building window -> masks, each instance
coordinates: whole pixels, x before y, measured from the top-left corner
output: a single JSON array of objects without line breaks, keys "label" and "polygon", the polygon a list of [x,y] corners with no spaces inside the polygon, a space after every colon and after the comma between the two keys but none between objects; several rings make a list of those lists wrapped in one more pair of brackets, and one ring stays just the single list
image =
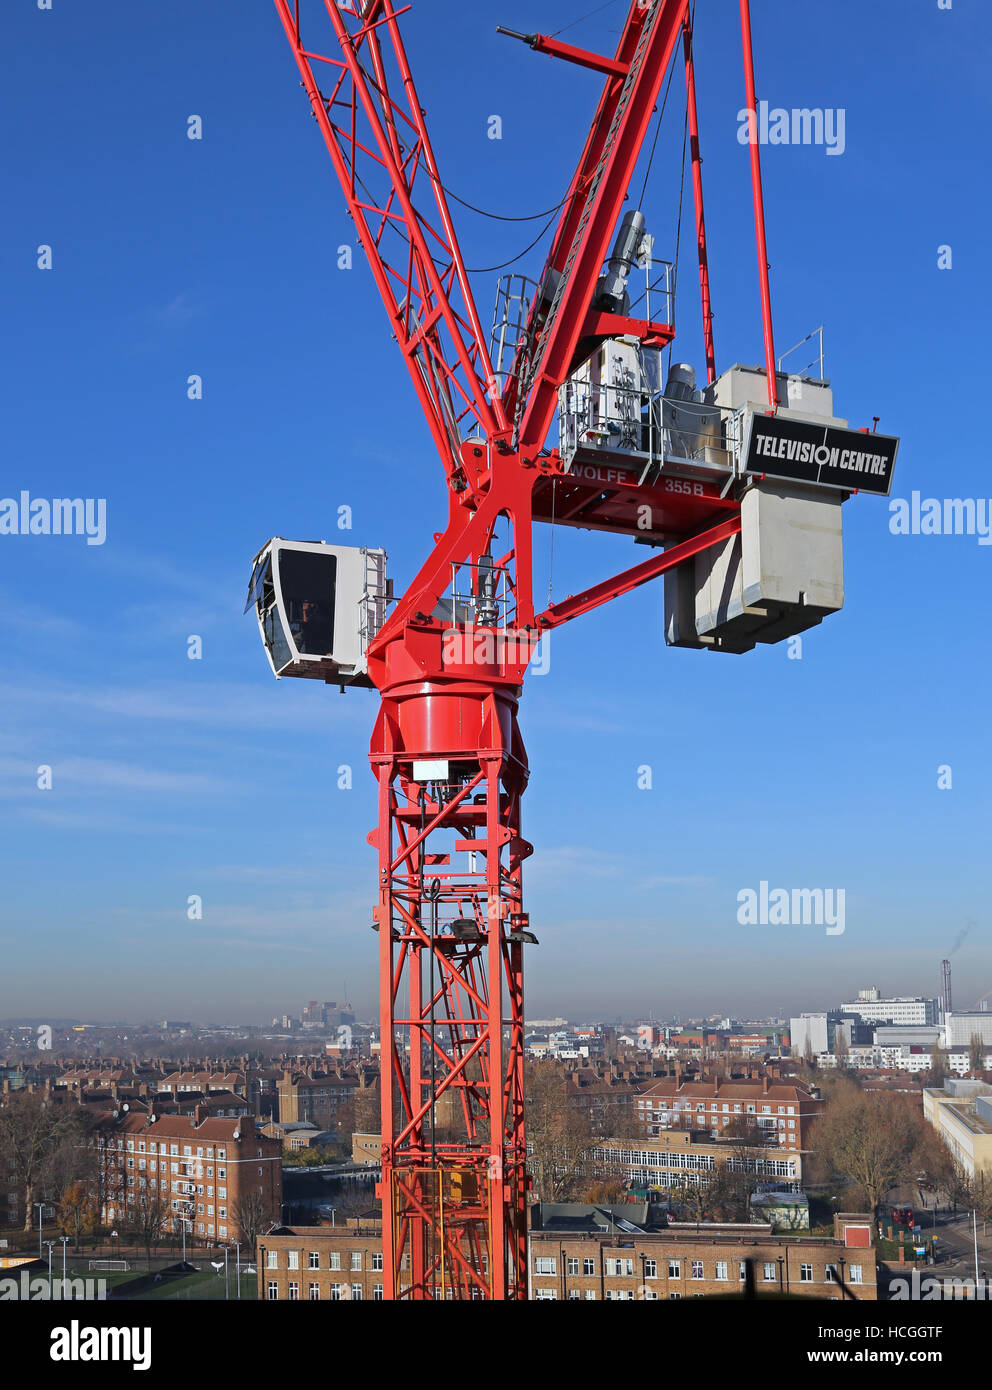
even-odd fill
[{"label": "building window", "polygon": [[716,1261],[716,1268],[715,1277],[717,1281],[728,1281],[728,1264],[724,1261]]},{"label": "building window", "polygon": [[849,1276],[851,1284],[863,1285],[863,1266],[853,1264],[849,1266]]},{"label": "building window", "polygon": [[296,1281],[290,1281],[288,1287],[288,1297],[290,1301],[299,1301],[299,1283]]},{"label": "building window", "polygon": [[362,1284],[351,1284],[351,1295],[352,1301],[361,1301],[363,1296]]},{"label": "building window", "polygon": [[674,1259],[669,1259],[668,1264],[668,1279],[679,1279],[681,1276],[680,1272],[681,1268],[680,1260]]},{"label": "building window", "polygon": [[595,1258],[583,1258],[583,1275],[590,1276],[595,1274]]},{"label": "building window", "polygon": [[803,1262],[800,1266],[800,1282],[813,1282],[813,1265]]},{"label": "building window", "polygon": [[332,1251],[329,1256],[329,1269],[334,1270],[341,1270],[341,1257],[340,1252]]},{"label": "building window", "polygon": [[545,1288],[536,1290],[536,1301],[552,1301],[557,1300],[557,1290],[550,1288]]},{"label": "building window", "polygon": [[362,1252],[351,1252],[350,1263],[350,1267],[352,1271],[362,1271]]},{"label": "building window", "polygon": [[315,1282],[311,1282],[309,1285],[309,1301],[320,1301],[320,1291],[319,1284]]},{"label": "building window", "polygon": [[567,1272],[569,1276],[578,1276],[580,1267],[578,1257],[568,1257],[567,1262]]},{"label": "building window", "polygon": [[383,1257],[381,1252],[376,1252],[372,1254],[372,1262],[371,1267],[373,1271],[381,1271],[383,1268]]},{"label": "building window", "polygon": [[309,1269],[319,1269],[320,1265],[320,1256],[319,1251],[309,1251]]},{"label": "building window", "polygon": [[300,1268],[299,1259],[299,1251],[293,1250],[288,1251],[288,1268],[291,1270],[296,1270]]},{"label": "building window", "polygon": [[274,1301],[278,1300],[278,1283],[274,1281],[269,1281],[267,1285],[267,1299],[270,1301]]},{"label": "building window", "polygon": [[657,1261],[652,1259],[646,1259],[644,1262],[644,1278],[657,1278]]},{"label": "building window", "polygon": [[691,1261],[691,1277],[695,1280],[702,1280],[704,1277],[703,1262],[698,1260]]},{"label": "building window", "polygon": [[775,1278],[775,1270],[773,1262],[763,1262],[763,1280],[766,1282],[774,1282]]},{"label": "building window", "polygon": [[557,1263],[555,1257],[541,1256],[537,1256],[534,1263],[535,1267],[535,1273],[539,1275],[555,1275],[557,1272]]},{"label": "building window", "polygon": [[622,1258],[614,1259],[607,1258],[606,1263],[606,1275],[612,1277],[633,1276],[633,1259]]},{"label": "building window", "polygon": [[746,1281],[747,1277],[747,1261],[742,1259],[739,1263],[739,1280],[742,1282]]},{"label": "building window", "polygon": [[674,1300],[681,1299],[682,1296],[681,1292],[675,1291],[670,1292],[668,1296],[670,1300]]},{"label": "building window", "polygon": [[380,1283],[373,1286],[373,1301],[383,1301],[384,1297],[384,1285]]},{"label": "building window", "polygon": [[266,1252],[266,1267],[269,1269],[278,1269],[278,1250],[270,1250]]},{"label": "building window", "polygon": [[342,1301],[342,1292],[343,1286],[339,1283],[332,1283],[330,1286],[330,1297],[331,1301]]}]

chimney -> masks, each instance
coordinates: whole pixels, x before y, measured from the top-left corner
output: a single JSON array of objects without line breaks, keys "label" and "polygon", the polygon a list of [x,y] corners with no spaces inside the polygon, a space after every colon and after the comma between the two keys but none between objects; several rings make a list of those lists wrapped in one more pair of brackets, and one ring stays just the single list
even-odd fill
[{"label": "chimney", "polygon": [[762,1094],[767,1095],[769,1088],[769,1078],[766,1072],[762,1080]]}]

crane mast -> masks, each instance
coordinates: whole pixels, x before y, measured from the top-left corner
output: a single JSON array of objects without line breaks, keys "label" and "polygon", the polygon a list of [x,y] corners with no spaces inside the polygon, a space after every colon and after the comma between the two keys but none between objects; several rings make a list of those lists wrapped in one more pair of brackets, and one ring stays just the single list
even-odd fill
[{"label": "crane mast", "polygon": [[[631,316],[625,278],[647,244],[641,210],[622,208],[666,73],[681,42],[684,56],[708,390],[716,390],[689,0],[633,0],[614,56],[597,54],[540,34],[516,35],[540,54],[602,73],[604,88],[506,372],[493,367],[397,21],[410,8],[388,0],[315,0],[303,25],[300,0],[273,0],[446,475],[449,515],[415,578],[387,616],[383,552],[274,540],[257,556],[250,591],[274,672],[375,686],[382,697],[369,748],[378,797],[378,824],[368,836],[379,866],[372,925],[377,933],[380,991],[383,1282],[385,1299],[523,1300],[527,1295],[527,1159],[524,1082],[524,959],[537,940],[523,902],[523,865],[534,849],[522,833],[521,805],[530,770],[517,716],[526,668],[544,633],[663,574],[670,578],[738,556],[758,475],[745,466],[738,426],[755,411],[734,405],[715,449],[694,444],[698,461],[668,458],[689,399],[684,388],[660,410],[638,385],[627,460],[609,469],[612,422],[601,402],[620,387],[592,380],[584,366],[613,343],[628,361],[659,352],[675,337],[671,319]],[[656,547],[645,561],[537,612],[532,577],[533,530],[539,520],[634,537]],[[360,647],[343,657],[331,607],[305,591],[317,564],[331,565],[339,601],[347,591],[364,614]],[[739,651],[755,644],[736,609],[712,624],[703,612],[692,631],[672,626],[672,643]],[[832,601],[808,615],[800,598],[743,607],[747,622],[768,624],[767,641],[820,620]],[[571,446],[546,447],[554,416],[575,382],[586,412]],[[661,452],[642,441],[661,430],[667,442]],[[774,362],[767,397],[775,402]]]}]

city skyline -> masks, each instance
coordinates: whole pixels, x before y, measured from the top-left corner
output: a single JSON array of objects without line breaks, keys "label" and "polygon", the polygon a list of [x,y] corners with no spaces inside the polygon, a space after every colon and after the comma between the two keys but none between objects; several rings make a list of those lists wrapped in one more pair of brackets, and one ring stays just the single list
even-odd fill
[{"label": "city skyline", "polygon": [[[397,381],[388,329],[269,11],[256,6],[237,16],[238,63],[217,64],[233,36],[230,10],[196,16],[197,44],[168,16],[112,7],[96,23],[69,9],[4,15],[4,36],[24,55],[5,92],[22,133],[10,154],[2,281],[15,356],[8,368],[8,458],[3,494],[105,500],[103,537],[0,534],[1,585],[9,637],[0,682],[0,825],[5,845],[0,1013],[118,1016],[124,1000],[145,1017],[210,1013],[234,1020],[300,994],[295,979],[346,977],[359,1012],[375,1016],[374,855],[363,839],[377,819],[367,748],[375,697],[270,678],[253,619],[241,615],[252,554],[273,533],[385,547],[401,590],[445,512],[443,481],[409,388]],[[548,674],[529,678],[520,721],[532,764],[523,829],[538,848],[525,870],[536,947],[529,947],[527,1010],[581,1016],[693,1010],[714,999],[754,1013],[827,1005],[858,981],[885,980],[892,992],[936,991],[941,960],[970,921],[955,990],[992,991],[982,831],[988,819],[987,652],[970,595],[986,590],[988,550],[975,535],[899,534],[885,499],[864,497],[845,509],[846,609],[804,635],[800,661],[778,646],[735,657],[664,649],[661,584],[653,584],[553,635]],[[953,445],[948,400],[980,401],[985,385],[959,326],[991,289],[982,233],[985,88],[980,20],[960,10],[905,22],[896,0],[864,10],[845,0],[840,22],[756,12],[760,93],[775,107],[845,110],[843,156],[810,144],[762,148],[777,333],[785,349],[827,316],[828,371],[842,417],[903,435],[893,498],[987,492],[980,451]],[[579,116],[594,105],[599,78],[547,63],[535,87],[531,53],[496,37],[491,15],[421,2],[409,20],[408,44],[431,108],[464,117],[438,124],[438,157],[459,197],[486,208],[497,176],[512,185],[514,216],[549,206],[572,166]],[[700,24],[699,76],[719,368],[761,358],[737,37]],[[763,883],[845,892],[845,929],[740,924],[738,895]],[[643,557],[624,540],[555,531],[555,598]],[[505,230],[458,205],[456,218],[470,266],[497,265],[529,241],[528,223]],[[677,208],[656,190],[644,203],[660,256],[674,253]],[[676,352],[702,370],[703,348],[686,293]],[[572,35],[609,50],[613,17],[601,14]],[[566,0],[542,0],[541,24],[551,32],[576,18]],[[867,78],[851,26],[888,59]],[[473,275],[480,312],[489,317],[495,276]],[[655,169],[677,174],[681,150],[661,142]],[[576,825],[572,813],[593,791],[595,816]],[[549,583],[550,536],[538,559],[540,582]],[[904,207],[904,191],[926,182],[928,197]],[[38,246],[53,247],[53,269],[38,269]],[[502,140],[487,136],[491,113],[502,114]],[[202,377],[202,400],[187,399],[190,375]],[[187,138],[190,115],[202,117],[202,140]],[[352,270],[338,268],[338,247],[354,251]],[[939,120],[907,121],[939,103]],[[61,93],[52,107],[37,71]]]}]

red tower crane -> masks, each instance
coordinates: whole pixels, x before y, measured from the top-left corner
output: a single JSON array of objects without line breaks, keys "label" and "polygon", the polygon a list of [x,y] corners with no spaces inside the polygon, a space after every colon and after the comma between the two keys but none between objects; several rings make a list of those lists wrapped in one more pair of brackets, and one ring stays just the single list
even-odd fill
[{"label": "red tower crane", "polygon": [[[655,428],[673,440],[677,416],[652,413],[637,385],[636,466],[612,461],[607,379],[581,378],[582,414],[571,448],[546,446],[563,388],[610,342],[655,359],[675,335],[670,319],[632,316],[625,284],[646,243],[640,213],[626,214],[612,257],[610,246],[666,72],[680,44],[684,52],[707,377],[715,374],[689,0],[633,0],[614,57],[599,55],[541,35],[516,35],[540,53],[603,73],[603,92],[557,223],[541,280],[514,331],[510,369],[498,375],[491,360],[403,43],[395,0],[323,0],[320,35],[304,31],[299,0],[274,1],[445,472],[449,515],[421,569],[387,618],[381,551],[359,553],[366,580],[355,601],[363,611],[361,654],[350,663],[331,657],[333,612],[304,593],[318,559],[334,563],[340,600],[350,561],[341,548],[272,541],[257,558],[250,591],[275,672],[374,685],[382,697],[369,754],[378,789],[378,824],[368,839],[378,855],[378,895],[373,914],[379,952],[382,1134],[383,1280],[386,1299],[522,1299],[526,1297],[526,1147],[524,1123],[524,956],[536,940],[523,901],[523,866],[533,849],[522,834],[521,804],[529,769],[516,715],[526,668],[542,634],[668,571],[740,548],[743,496],[757,478],[743,440],[719,436],[727,462],[703,462],[703,451],[672,462],[669,448],[640,447]],[[537,612],[532,586],[532,537],[537,520],[628,535],[665,549],[593,587]],[[768,406],[777,403],[770,314],[765,315]],[[669,640],[720,649],[722,627],[709,630]],[[782,609],[751,604],[778,636],[784,635]],[[762,307],[768,303],[762,217],[758,217]],[[741,0],[746,55],[751,54],[747,0]],[[735,630],[727,651],[754,646]]]}]

